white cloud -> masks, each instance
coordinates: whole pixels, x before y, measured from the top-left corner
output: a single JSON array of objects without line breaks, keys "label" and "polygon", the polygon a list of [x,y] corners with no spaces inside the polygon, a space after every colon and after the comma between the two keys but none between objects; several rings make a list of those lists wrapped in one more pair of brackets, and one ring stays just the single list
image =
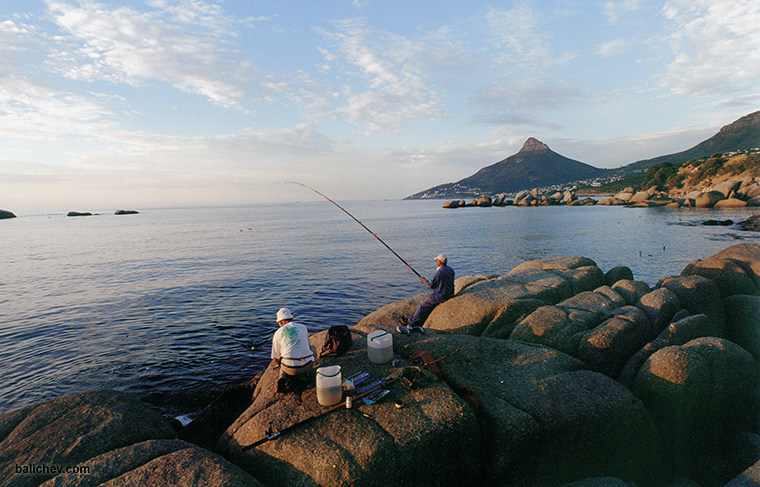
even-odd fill
[{"label": "white cloud", "polygon": [[621,39],[616,39],[605,43],[600,46],[597,51],[601,56],[606,57],[611,57],[619,54],[626,50],[631,43],[632,42]]},{"label": "white cloud", "polygon": [[333,44],[332,49],[320,48],[325,61],[321,71],[328,72],[341,83],[337,90],[323,90],[332,94],[340,92],[337,100],[322,98],[323,102],[314,105],[338,105],[333,113],[319,112],[318,117],[331,117],[366,127],[368,133],[376,131],[398,132],[415,118],[437,118],[443,116],[441,97],[430,87],[430,81],[417,62],[425,50],[425,43],[411,40],[401,36],[371,28],[361,18],[337,23],[337,31],[323,33]]},{"label": "white cloud", "polygon": [[59,51],[51,57],[53,64],[69,78],[89,81],[102,80],[137,85],[156,81],[168,83],[183,91],[202,95],[218,105],[236,108],[245,92],[241,85],[246,76],[247,63],[241,59],[240,53],[229,47],[229,40],[234,34],[231,20],[224,17],[219,7],[197,0],[186,0],[179,2],[156,0],[149,2],[154,10],[141,12],[129,7],[113,7],[87,0],[82,0],[77,6],[61,1],[49,1],[48,6],[53,19],[66,35],[58,37]]},{"label": "white cloud", "polygon": [[532,8],[526,3],[520,2],[513,9],[505,10],[490,8],[486,18],[488,27],[498,50],[501,54],[502,62],[517,63],[527,67],[531,66],[542,67],[552,62],[552,52],[548,46],[540,24],[540,13]]},{"label": "white cloud", "polygon": [[603,10],[609,24],[617,24],[621,17],[637,11],[641,8],[642,0],[624,0],[620,1],[607,1],[602,4]]},{"label": "white cloud", "polygon": [[676,93],[691,95],[721,95],[737,93],[749,89],[756,91],[760,72],[760,10],[754,0],[670,0],[664,5],[663,14],[672,23],[669,41],[674,56],[662,81]]}]

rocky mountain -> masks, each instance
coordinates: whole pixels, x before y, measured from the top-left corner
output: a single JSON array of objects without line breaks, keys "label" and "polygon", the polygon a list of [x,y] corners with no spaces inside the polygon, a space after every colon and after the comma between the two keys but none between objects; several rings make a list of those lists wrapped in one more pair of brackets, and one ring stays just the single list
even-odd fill
[{"label": "rocky mountain", "polygon": [[756,148],[760,148],[760,110],[741,118],[721,128],[717,134],[691,148],[681,152],[640,161],[629,164],[614,171],[628,174],[645,169],[661,163],[669,163],[684,162],[710,156],[717,153]]},{"label": "rocky mountain", "polygon": [[545,144],[531,137],[527,139],[519,152],[501,161],[481,169],[473,175],[456,182],[440,185],[407,197],[406,199],[467,198],[483,194],[510,193],[526,189],[556,185],[575,181],[602,177],[610,172],[563,156],[553,151]]}]

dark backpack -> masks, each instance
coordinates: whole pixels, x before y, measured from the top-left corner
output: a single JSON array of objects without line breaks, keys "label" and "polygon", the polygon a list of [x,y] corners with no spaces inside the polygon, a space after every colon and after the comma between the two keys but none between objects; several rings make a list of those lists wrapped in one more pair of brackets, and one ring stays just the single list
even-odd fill
[{"label": "dark backpack", "polygon": [[324,341],[319,351],[319,357],[326,356],[338,356],[344,353],[351,347],[353,342],[349,328],[345,325],[334,325],[329,328]]}]

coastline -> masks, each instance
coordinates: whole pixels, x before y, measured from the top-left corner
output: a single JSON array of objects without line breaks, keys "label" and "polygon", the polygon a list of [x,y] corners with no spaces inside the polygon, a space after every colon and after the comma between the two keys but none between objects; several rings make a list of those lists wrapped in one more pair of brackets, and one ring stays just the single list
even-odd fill
[{"label": "coastline", "polygon": [[[743,413],[756,410],[757,357],[760,352],[747,328],[759,309],[760,244],[740,244],[688,265],[680,276],[665,276],[653,287],[634,279],[630,269],[618,265],[603,272],[591,259],[580,257],[547,258],[521,263],[506,275],[469,276],[458,279],[456,296],[436,309],[426,323],[428,334],[412,337],[394,336],[394,350],[404,367],[420,367],[411,360],[411,353],[427,351],[435,358],[463,349],[440,363],[440,375],[428,371],[420,388],[408,392],[398,382],[388,389],[406,404],[399,410],[390,401],[359,405],[356,414],[343,409],[245,453],[241,448],[266,434],[321,410],[311,388],[300,397],[276,395],[276,371],[270,367],[249,382],[233,387],[187,427],[167,423],[123,393],[85,393],[14,411],[0,417],[3,459],[14,451],[26,453],[14,465],[46,464],[89,465],[103,475],[103,461],[111,461],[113,479],[148,475],[169,486],[167,472],[196,471],[206,485],[286,485],[297,478],[322,485],[412,482],[428,485],[456,485],[473,478],[502,485],[558,485],[602,476],[619,478],[622,485],[664,485],[688,478],[721,486],[760,459],[749,447],[748,438],[760,438],[756,419]],[[383,306],[352,327],[353,345],[343,357],[320,357],[320,365],[341,364],[346,377],[359,368],[379,377],[393,377],[404,369],[368,361],[365,336],[375,328],[390,331],[421,300],[422,294]],[[13,474],[11,461],[1,466],[13,485],[38,485],[52,475]],[[76,485],[82,473],[56,475],[56,485]],[[660,379],[668,374],[689,378],[687,390],[674,381],[666,388]],[[90,443],[93,434],[105,442],[84,450],[71,447],[71,441]],[[59,447],[38,449],[40,439],[53,434],[58,438]],[[721,446],[727,441],[735,446],[729,462]],[[407,455],[428,459],[424,466],[406,462]],[[140,434],[124,436],[135,424],[145,425]],[[698,410],[683,410],[679,404],[701,404]],[[312,335],[312,344],[320,344],[325,331]],[[215,474],[225,483],[206,484]],[[93,411],[120,411],[102,416]],[[80,439],[70,435],[75,431],[85,432]],[[147,460],[134,464],[135,454]],[[111,425],[103,437],[104,421]],[[391,480],[386,468],[393,463]]]}]

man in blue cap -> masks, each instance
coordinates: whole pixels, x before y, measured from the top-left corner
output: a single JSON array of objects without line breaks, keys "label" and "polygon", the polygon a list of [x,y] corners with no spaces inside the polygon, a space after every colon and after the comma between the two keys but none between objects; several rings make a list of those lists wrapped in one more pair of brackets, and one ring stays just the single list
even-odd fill
[{"label": "man in blue cap", "polygon": [[413,315],[408,319],[408,326],[397,326],[397,332],[409,335],[413,332],[424,333],[422,326],[427,318],[436,306],[441,303],[446,301],[454,295],[455,284],[455,271],[451,267],[447,265],[447,256],[444,254],[439,254],[436,258],[437,269],[432,279],[428,280],[421,276],[420,277],[421,282],[434,291],[424,298]]}]

